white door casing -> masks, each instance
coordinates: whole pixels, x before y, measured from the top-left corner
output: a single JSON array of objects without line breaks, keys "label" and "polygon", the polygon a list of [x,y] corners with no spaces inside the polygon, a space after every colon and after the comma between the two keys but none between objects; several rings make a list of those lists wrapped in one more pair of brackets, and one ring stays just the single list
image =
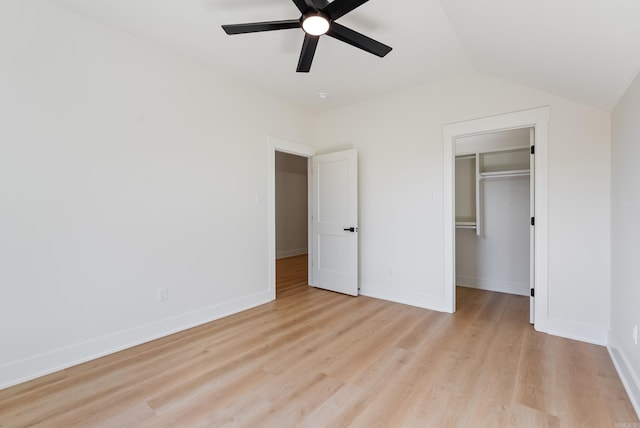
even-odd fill
[{"label": "white door casing", "polygon": [[[535,290],[535,233],[534,220],[530,227],[530,235],[529,239],[530,245],[530,296],[530,323],[535,325],[535,300],[534,296]],[[530,159],[530,189],[529,193],[530,201],[530,217],[535,220],[535,161],[534,156],[535,134],[535,129],[530,127],[529,136],[531,150]]]},{"label": "white door casing", "polygon": [[442,311],[454,313],[456,308],[455,293],[455,238],[454,184],[455,140],[459,137],[520,128],[535,128],[535,175],[530,178],[535,186],[535,225],[533,232],[535,245],[534,255],[535,313],[534,326],[537,331],[547,332],[549,328],[548,297],[548,151],[550,107],[541,107],[532,109],[449,124],[443,126],[443,196],[444,232],[443,242],[444,270],[444,297]]},{"label": "white door casing", "polygon": [[312,272],[310,285],[321,288],[354,296],[358,296],[358,221],[357,186],[357,150],[338,152],[314,156],[312,160],[311,210],[312,220],[311,258]]}]

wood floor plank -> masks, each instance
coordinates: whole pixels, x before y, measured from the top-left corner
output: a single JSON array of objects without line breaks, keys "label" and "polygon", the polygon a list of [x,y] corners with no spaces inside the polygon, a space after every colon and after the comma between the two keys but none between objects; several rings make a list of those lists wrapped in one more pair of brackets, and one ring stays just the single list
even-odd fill
[{"label": "wood floor plank", "polygon": [[361,296],[355,298],[307,286],[307,257],[299,256],[277,261],[277,301],[1,391],[0,396],[0,427],[232,427],[591,427],[640,424],[605,348],[538,333],[528,322],[528,298],[464,288],[457,289],[458,311],[454,314],[445,314]]}]

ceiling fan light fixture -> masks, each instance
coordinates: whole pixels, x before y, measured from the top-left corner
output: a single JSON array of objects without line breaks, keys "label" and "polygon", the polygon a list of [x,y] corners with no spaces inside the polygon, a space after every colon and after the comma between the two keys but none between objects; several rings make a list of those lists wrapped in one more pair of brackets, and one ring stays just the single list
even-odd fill
[{"label": "ceiling fan light fixture", "polygon": [[330,23],[328,18],[322,14],[311,14],[304,17],[302,21],[302,27],[305,32],[306,33],[312,36],[320,36],[325,34],[329,29]]},{"label": "ceiling fan light fixture", "polygon": [[269,31],[292,29],[302,29],[304,33],[304,38],[296,72],[301,73],[309,73],[319,41],[322,35],[326,35],[366,52],[382,57],[388,54],[392,48],[340,24],[335,21],[368,1],[369,0],[292,0],[301,14],[300,18],[272,21],[222,25],[223,30],[229,35],[264,32]]}]

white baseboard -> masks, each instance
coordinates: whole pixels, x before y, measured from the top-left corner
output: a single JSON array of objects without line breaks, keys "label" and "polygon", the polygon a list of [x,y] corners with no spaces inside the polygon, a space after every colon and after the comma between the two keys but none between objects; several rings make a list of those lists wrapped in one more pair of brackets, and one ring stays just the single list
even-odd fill
[{"label": "white baseboard", "polygon": [[527,283],[521,283],[508,281],[489,279],[484,279],[471,276],[460,275],[456,275],[456,285],[468,288],[474,288],[489,291],[499,292],[525,296],[528,296],[530,292],[530,285]]},{"label": "white baseboard", "polygon": [[608,336],[609,330],[606,328],[595,326],[572,321],[563,320],[551,317],[548,317],[544,324],[545,324],[545,332],[549,334],[570,339],[598,345],[607,346],[608,342]]},{"label": "white baseboard", "polygon": [[608,350],[618,374],[624,386],[639,419],[640,417],[640,374],[636,373],[627,356],[621,348],[611,333],[610,332],[608,339]]},{"label": "white baseboard", "polygon": [[438,296],[432,296],[403,291],[382,287],[366,285],[361,285],[360,294],[361,295],[394,302],[409,305],[440,312],[448,312],[444,301],[444,297]]},{"label": "white baseboard", "polygon": [[[542,323],[545,327],[543,331],[549,334],[570,339],[598,345],[606,346],[608,342],[608,329],[576,322],[563,320],[552,318],[548,318]],[[368,285],[361,285],[360,295],[391,301],[441,312],[449,312],[446,305],[443,297],[426,295],[392,289],[383,287]]]},{"label": "white baseboard", "polygon": [[0,389],[2,389],[92,360],[178,332],[272,301],[272,292],[264,291],[232,301],[212,306],[144,325],[128,330],[101,337],[26,359],[0,366]]},{"label": "white baseboard", "polygon": [[276,251],[276,258],[279,259],[307,254],[309,249],[305,248],[298,248],[300,249],[282,250]]}]

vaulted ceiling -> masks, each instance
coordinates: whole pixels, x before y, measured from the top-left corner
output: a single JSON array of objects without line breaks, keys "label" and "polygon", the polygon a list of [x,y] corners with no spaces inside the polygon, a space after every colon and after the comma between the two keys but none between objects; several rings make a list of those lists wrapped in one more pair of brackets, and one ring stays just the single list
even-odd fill
[{"label": "vaulted ceiling", "polygon": [[[390,91],[438,80],[450,75],[475,70],[607,110],[612,109],[640,69],[640,1],[631,0],[371,0],[337,21],[342,24],[393,47],[393,51],[382,59],[326,36],[321,37],[310,74],[295,72],[304,34],[300,29],[227,36],[220,26],[228,24],[299,18],[299,11],[291,0],[50,0],[77,13],[88,16],[211,66],[215,70],[304,106],[320,109],[336,107]],[[316,95],[322,92],[330,94],[326,101],[320,101]]]}]

